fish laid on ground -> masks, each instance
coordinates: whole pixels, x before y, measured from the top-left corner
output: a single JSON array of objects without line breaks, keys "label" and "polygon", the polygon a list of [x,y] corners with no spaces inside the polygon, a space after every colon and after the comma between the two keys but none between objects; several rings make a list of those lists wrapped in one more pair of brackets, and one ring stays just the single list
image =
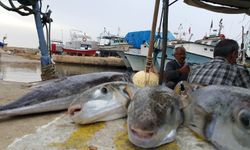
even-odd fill
[{"label": "fish laid on ground", "polygon": [[87,124],[101,121],[105,121],[112,120],[125,117],[127,114],[127,108],[134,91],[136,91],[137,88],[132,84],[127,82],[111,82],[107,83],[104,83],[95,87],[91,88],[80,95],[74,100],[68,109],[70,116],[75,123],[83,124]]},{"label": "fish laid on ground", "polygon": [[166,87],[160,86],[155,86],[153,87],[147,87],[137,90],[132,99],[128,109],[128,117],[127,119],[129,140],[137,146],[144,148],[153,148],[171,142],[175,139],[176,135],[176,131],[178,127],[182,121],[180,110],[179,101],[178,102],[179,97],[174,92],[174,91]]},{"label": "fish laid on ground", "polygon": [[189,128],[215,145],[218,149],[223,150],[250,150],[250,90],[238,87],[226,86],[217,86],[213,85],[211,86],[203,87],[194,91],[190,93],[189,98],[191,103],[184,108],[184,113],[185,123]]},{"label": "fish laid on ground", "polygon": [[70,104],[75,98],[86,90],[97,85],[107,82],[116,81],[130,81],[130,77],[125,73],[113,72],[102,72],[98,73],[92,73],[72,76],[60,79],[51,80],[42,85],[37,87],[33,90],[23,96],[15,101],[6,105],[0,107],[0,117],[6,117],[19,115],[23,115],[37,113],[55,111],[62,110],[66,110]]}]

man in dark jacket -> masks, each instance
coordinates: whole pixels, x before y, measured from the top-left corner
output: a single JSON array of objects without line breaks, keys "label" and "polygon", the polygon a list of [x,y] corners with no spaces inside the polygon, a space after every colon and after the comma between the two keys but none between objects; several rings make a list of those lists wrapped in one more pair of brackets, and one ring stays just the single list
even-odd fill
[{"label": "man in dark jacket", "polygon": [[186,55],[186,51],[184,47],[176,47],[174,51],[174,59],[168,62],[165,69],[165,82],[166,86],[172,89],[174,89],[174,88],[179,81],[187,80],[188,74],[190,72],[190,68],[189,68],[188,64],[185,64]]}]

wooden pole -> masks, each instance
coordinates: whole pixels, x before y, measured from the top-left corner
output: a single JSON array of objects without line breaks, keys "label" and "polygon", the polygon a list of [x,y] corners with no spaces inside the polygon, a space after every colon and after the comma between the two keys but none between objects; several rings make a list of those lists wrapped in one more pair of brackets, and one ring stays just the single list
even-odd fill
[{"label": "wooden pole", "polygon": [[155,33],[156,29],[158,15],[160,0],[156,0],[155,2],[155,6],[154,10],[153,19],[151,31],[150,42],[148,53],[147,60],[146,69],[146,73],[148,73],[152,65],[152,56],[154,44]]},{"label": "wooden pole", "polygon": [[140,87],[151,86],[158,85],[159,78],[157,74],[152,71],[154,69],[152,61],[153,61],[152,56],[154,45],[154,41],[156,29],[157,20],[159,8],[160,0],[156,0],[155,3],[155,5],[153,19],[151,31],[150,43],[148,52],[147,61],[146,65],[145,70],[137,72],[138,73],[134,74],[133,79],[132,79],[134,84]]}]

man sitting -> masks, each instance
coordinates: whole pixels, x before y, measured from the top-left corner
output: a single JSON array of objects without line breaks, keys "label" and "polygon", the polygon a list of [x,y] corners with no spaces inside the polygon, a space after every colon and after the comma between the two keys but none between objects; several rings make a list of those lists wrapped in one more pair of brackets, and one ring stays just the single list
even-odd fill
[{"label": "man sitting", "polygon": [[184,47],[176,47],[174,51],[174,57],[175,59],[168,62],[165,69],[165,82],[166,86],[172,89],[174,89],[174,88],[179,81],[187,80],[188,74],[190,70],[188,65],[186,64],[185,63],[186,55],[186,51]]},{"label": "man sitting", "polygon": [[237,42],[233,40],[229,39],[226,39],[221,41],[215,46],[214,51],[214,58],[212,61],[202,64],[195,66],[192,68],[188,78],[188,82],[191,83],[196,83],[204,85],[210,85],[214,84],[221,85],[238,86],[239,87],[250,88],[250,75],[248,71],[245,67],[237,65],[236,62],[238,55],[239,46]]}]

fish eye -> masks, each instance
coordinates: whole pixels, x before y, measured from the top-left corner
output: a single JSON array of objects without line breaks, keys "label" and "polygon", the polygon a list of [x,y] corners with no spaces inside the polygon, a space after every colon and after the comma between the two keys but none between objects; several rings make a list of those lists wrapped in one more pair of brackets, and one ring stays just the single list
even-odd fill
[{"label": "fish eye", "polygon": [[102,89],[101,87],[101,92],[105,94],[107,94],[108,90],[107,88],[103,87]]},{"label": "fish eye", "polygon": [[248,114],[244,111],[240,112],[239,116],[239,120],[242,126],[248,129],[250,129],[250,115]]}]

